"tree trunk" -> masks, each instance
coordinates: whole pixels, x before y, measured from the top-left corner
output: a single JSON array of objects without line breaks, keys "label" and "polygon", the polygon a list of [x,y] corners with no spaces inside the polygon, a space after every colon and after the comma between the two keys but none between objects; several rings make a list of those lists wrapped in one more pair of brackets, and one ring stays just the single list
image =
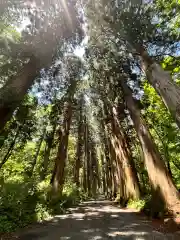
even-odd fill
[{"label": "tree trunk", "polygon": [[[127,172],[126,174],[127,178],[129,176],[131,176],[132,180],[131,180],[132,182],[129,183],[130,188],[132,187],[131,185],[133,181],[134,184],[134,191],[136,192],[134,196],[136,198],[140,198],[141,194],[141,190],[139,181],[137,172],[134,161],[132,155],[131,149],[129,141],[128,136],[123,127],[120,121],[122,116],[125,116],[124,108],[123,107],[123,112],[118,112],[118,108],[117,106],[113,108],[113,114],[115,122],[118,128],[118,130],[121,136],[122,140],[122,149],[126,149],[127,161],[127,169],[125,168]],[[118,118],[118,117],[120,117],[119,121]]]},{"label": "tree trunk", "polygon": [[132,119],[144,154],[144,158],[145,164],[148,174],[153,190],[153,197],[154,195],[157,203],[164,202],[166,208],[167,207],[175,213],[176,211],[180,211],[179,206],[179,194],[171,179],[164,162],[161,157],[157,148],[156,147],[148,128],[141,116],[140,111],[133,98],[132,93],[125,80],[121,78],[120,82],[124,95],[127,107],[129,109],[130,113]]},{"label": "tree trunk", "polygon": [[56,130],[56,124],[55,122],[52,130],[52,131],[49,135],[48,137],[47,135],[45,150],[43,162],[41,172],[41,181],[43,181],[45,179],[48,167],[49,159],[53,143],[54,139],[54,135]]},{"label": "tree trunk", "polygon": [[67,152],[68,144],[69,134],[72,118],[72,108],[75,90],[77,85],[77,80],[73,78],[75,77],[70,76],[68,80],[69,80],[69,84],[70,84],[67,90],[66,97],[65,96],[66,101],[64,103],[64,116],[62,127],[62,131],[59,132],[59,144],[56,158],[53,172],[51,180],[52,188],[53,192],[56,194],[59,192],[60,195],[62,195],[64,182],[65,178],[64,173],[66,164],[67,156]]},{"label": "tree trunk", "polygon": [[10,145],[10,146],[7,153],[6,154],[3,159],[1,163],[0,164],[0,170],[3,166],[8,160],[11,155],[12,151],[14,147],[20,131],[20,127],[18,127],[16,131],[16,133],[12,142]]},{"label": "tree trunk", "polygon": [[[121,199],[125,198],[124,197],[124,186],[122,177],[124,177],[123,170],[122,172],[122,167],[118,162],[117,164],[117,159],[114,147],[112,146],[111,139],[111,135],[109,131],[108,133],[108,128],[105,124],[103,120],[101,122],[100,128],[101,126],[101,132],[103,133],[102,137],[102,141],[104,144],[104,151],[106,158],[106,162],[105,167],[106,165],[106,172],[105,170],[106,176],[107,196],[108,196],[111,198],[116,197],[114,196],[118,194],[117,193],[121,194]],[[103,118],[103,113],[101,117]],[[119,187],[119,192],[118,189],[118,185]],[[118,184],[117,182],[118,180]],[[110,196],[109,195],[110,192]]]},{"label": "tree trunk", "polygon": [[[55,191],[59,190],[57,189],[58,187],[58,183],[57,182],[55,183],[53,182],[55,179],[56,174],[58,165],[59,161],[58,163],[58,158],[56,157],[54,168],[52,174],[51,181],[49,182],[53,185],[51,186],[54,187],[54,191]],[[58,152],[59,150],[60,144],[62,140],[62,132],[60,128],[58,130],[58,141],[59,143],[58,148]]]},{"label": "tree trunk", "polygon": [[[162,138],[159,133],[155,127],[153,126],[153,128],[156,134],[160,141],[163,148],[166,162],[168,171],[172,179],[173,179],[173,177],[170,164],[170,157],[168,148],[168,144],[164,142],[166,141],[163,140],[163,136]],[[152,121],[153,125],[154,125],[155,125],[154,121]]]},{"label": "tree trunk", "polygon": [[125,176],[122,164],[121,160],[120,162],[119,160],[116,153],[116,147],[115,149],[112,143],[113,142],[112,135],[110,140],[109,138],[109,147],[110,155],[112,160],[111,161],[115,163],[116,171],[116,176],[118,181],[117,186],[117,190],[118,198],[116,200],[120,202],[120,204],[124,205],[127,200],[127,195],[125,189],[126,188],[125,183]]},{"label": "tree trunk", "polygon": [[172,79],[170,75],[167,71],[164,71],[162,67],[157,63],[152,60],[145,49],[141,47],[139,51],[141,56],[143,64],[143,68],[146,73],[148,80],[150,83],[161,97],[165,105],[175,120],[179,128],[180,128],[180,89],[177,85]]},{"label": "tree trunk", "polygon": [[3,129],[7,121],[9,121],[12,116],[13,113],[16,108],[23,99],[29,88],[30,88],[39,72],[41,67],[40,63],[35,57],[31,57],[28,63],[24,65],[22,69],[17,76],[14,77],[8,81],[4,87],[0,89],[0,117],[1,115],[0,122],[0,131]]},{"label": "tree trunk", "polygon": [[82,109],[83,99],[80,99],[79,106],[80,107],[79,112],[78,130],[78,135],[77,148],[75,160],[75,168],[74,181],[76,184],[77,188],[79,188],[79,183],[80,185],[79,178],[79,172],[81,165],[81,160],[83,152],[83,122]]},{"label": "tree trunk", "polygon": [[84,187],[85,191],[88,195],[89,196],[91,195],[91,191],[90,176],[90,168],[89,163],[90,159],[89,152],[88,133],[88,129],[86,117],[84,117],[84,167],[83,171],[84,181]]},{"label": "tree trunk", "polygon": [[105,155],[101,154],[101,158],[102,172],[102,187],[103,193],[105,196],[106,192],[106,184],[105,169],[104,156]]},{"label": "tree trunk", "polygon": [[98,185],[97,174],[96,162],[94,161],[98,161],[97,160],[94,155],[92,151],[91,152],[91,158],[92,158],[91,162],[92,166],[91,164],[92,174],[92,193],[93,197],[95,197],[96,199]]},{"label": "tree trunk", "polygon": [[87,184],[88,196],[91,197],[92,195],[92,186],[91,182],[92,184],[92,179],[91,164],[90,148],[89,139],[89,131],[87,123],[86,124],[86,128],[85,132],[86,136],[86,158],[87,174],[86,173],[87,180]]},{"label": "tree trunk", "polygon": [[118,185],[119,187],[122,182],[120,183],[121,176],[122,172],[121,166],[117,163],[117,159],[115,151],[113,146],[112,145],[112,141],[111,143],[112,138],[107,137],[108,144],[108,148],[110,159],[109,157],[110,165],[109,169],[110,173],[111,187],[112,189],[111,194],[111,198],[114,199],[117,194],[118,190]]},{"label": "tree trunk", "polygon": [[37,149],[35,154],[31,165],[31,169],[28,174],[30,177],[33,175],[34,169],[37,162],[38,157],[40,152],[41,146],[45,136],[46,131],[46,127],[45,127],[41,136],[39,140]]},{"label": "tree trunk", "polygon": [[106,168],[106,172],[107,186],[107,195],[110,199],[112,197],[113,187],[113,180],[112,171],[111,164],[110,160],[109,149],[107,141],[107,139],[105,139],[104,142],[104,150],[106,162],[105,164]]},{"label": "tree trunk", "polygon": [[52,184],[53,189],[56,194],[58,191],[61,196],[62,194],[64,182],[64,172],[66,164],[67,153],[68,141],[70,128],[72,117],[72,101],[70,100],[67,102],[65,102],[64,107],[64,116],[62,132],[59,137],[60,142],[59,143],[57,155],[55,163],[54,171],[51,182]]},{"label": "tree trunk", "polygon": [[91,163],[92,179],[92,191],[93,197],[97,198],[95,197],[97,196],[97,192],[99,185],[99,176],[98,165],[97,160],[96,149],[95,144],[91,136],[90,137],[90,145],[91,159]]},{"label": "tree trunk", "polygon": [[140,196],[140,188],[139,183],[134,165],[132,163],[132,159],[129,153],[130,151],[126,142],[125,143],[125,138],[123,138],[123,134],[118,122],[117,117],[113,111],[112,107],[109,104],[109,109],[105,109],[105,111],[109,114],[110,112],[109,121],[109,125],[108,123],[110,134],[111,132],[111,143],[114,148],[116,156],[118,163],[123,167],[125,186],[126,186],[125,193],[126,193],[124,197],[128,200],[130,198],[134,199],[138,199]]},{"label": "tree trunk", "polygon": [[87,171],[87,168],[85,159],[85,155],[84,157],[83,168],[83,188],[85,193],[87,193],[87,173],[86,175]]},{"label": "tree trunk", "polygon": [[117,163],[116,155],[113,147],[109,138],[108,139],[108,147],[110,155],[111,170],[112,174],[111,181],[112,179],[112,199],[116,198],[118,191],[118,184],[119,186],[118,182],[120,179],[120,171],[121,171]]}]

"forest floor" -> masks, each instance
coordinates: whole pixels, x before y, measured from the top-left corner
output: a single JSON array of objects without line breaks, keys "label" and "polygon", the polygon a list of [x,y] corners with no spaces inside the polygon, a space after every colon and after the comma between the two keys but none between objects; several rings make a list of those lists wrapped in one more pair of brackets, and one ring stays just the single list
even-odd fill
[{"label": "forest floor", "polygon": [[167,229],[166,225],[162,225],[157,221],[153,222],[147,219],[147,217],[140,214],[135,210],[129,209],[122,209],[116,206],[112,205],[112,202],[104,200],[102,201],[93,201],[85,202],[76,207],[69,209],[67,213],[62,215],[58,215],[49,220],[42,223],[33,225],[20,231],[17,235],[7,239],[30,240],[86,240],[84,239],[91,240],[111,239],[114,240],[151,240],[149,239],[158,240],[180,240],[180,232],[176,232],[172,233]]}]

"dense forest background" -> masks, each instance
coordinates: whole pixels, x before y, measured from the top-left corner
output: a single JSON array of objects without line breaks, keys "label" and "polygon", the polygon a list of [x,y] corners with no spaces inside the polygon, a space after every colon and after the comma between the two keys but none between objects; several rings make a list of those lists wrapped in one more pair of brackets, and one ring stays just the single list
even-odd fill
[{"label": "dense forest background", "polygon": [[0,232],[10,232],[35,221],[40,221],[56,213],[63,212],[65,208],[90,197],[97,198],[100,194],[122,205],[140,209],[152,217],[162,217],[167,214],[177,216],[180,212],[179,192],[180,186],[180,33],[180,0],[96,0],[37,0],[31,1],[11,0],[0,2],[0,169]]}]

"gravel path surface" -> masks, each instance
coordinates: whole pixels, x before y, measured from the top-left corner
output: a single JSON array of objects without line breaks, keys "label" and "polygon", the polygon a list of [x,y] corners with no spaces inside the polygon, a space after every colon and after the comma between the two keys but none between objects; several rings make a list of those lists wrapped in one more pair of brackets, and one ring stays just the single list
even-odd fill
[{"label": "gravel path surface", "polygon": [[33,227],[32,229],[25,230],[20,234],[18,239],[23,240],[91,240],[101,240],[105,239],[120,240],[152,240],[180,240],[180,235],[176,234],[165,234],[165,235],[154,230],[151,223],[144,217],[140,216],[133,210],[124,210],[112,205],[112,203],[108,201],[91,201],[89,202],[85,202],[77,207],[70,209],[68,213],[63,215],[56,216],[51,220]]}]

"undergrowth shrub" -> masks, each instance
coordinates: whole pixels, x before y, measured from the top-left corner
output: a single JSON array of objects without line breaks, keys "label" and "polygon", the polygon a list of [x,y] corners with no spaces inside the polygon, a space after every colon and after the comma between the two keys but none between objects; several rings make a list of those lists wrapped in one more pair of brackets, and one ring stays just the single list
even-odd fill
[{"label": "undergrowth shrub", "polygon": [[23,227],[33,222],[41,221],[46,218],[50,217],[51,215],[59,213],[64,213],[65,209],[77,203],[81,200],[82,196],[78,195],[77,188],[73,185],[65,185],[64,191],[62,196],[56,196],[56,198],[51,198],[51,188],[50,184],[45,181],[37,184],[35,180],[31,179],[12,179],[3,183],[0,190],[0,231],[1,233],[14,231],[18,228]]},{"label": "undergrowth shrub", "polygon": [[130,208],[138,209],[140,211],[153,218],[162,218],[166,215],[168,215],[170,214],[165,206],[163,201],[154,201],[157,199],[153,199],[151,195],[148,195],[143,198],[144,199],[134,200],[129,200],[128,203],[127,207]]},{"label": "undergrowth shrub", "polygon": [[145,199],[140,199],[138,200],[129,200],[128,203],[127,207],[130,208],[141,210],[144,208],[146,202]]}]

